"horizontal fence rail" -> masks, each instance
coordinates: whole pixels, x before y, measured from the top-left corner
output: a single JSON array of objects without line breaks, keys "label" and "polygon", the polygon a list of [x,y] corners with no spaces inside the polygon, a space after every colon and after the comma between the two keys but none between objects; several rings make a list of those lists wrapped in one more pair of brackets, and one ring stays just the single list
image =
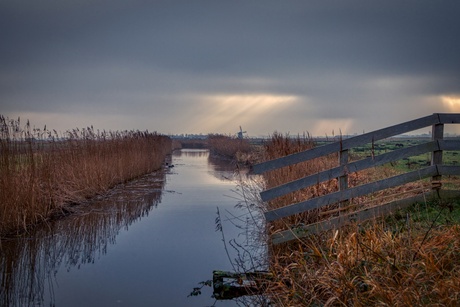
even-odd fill
[{"label": "horizontal fence rail", "polygon": [[399,186],[403,184],[423,179],[429,177],[444,175],[460,175],[460,167],[456,166],[445,166],[441,168],[436,166],[431,166],[419,170],[406,173],[392,177],[340,191],[334,192],[321,197],[314,198],[309,200],[270,211],[265,213],[265,217],[267,221],[272,221],[295,214],[322,207],[328,205],[351,199],[352,198],[366,195],[375,192],[390,188]]},{"label": "horizontal fence rail", "polygon": [[454,140],[438,140],[397,150],[372,157],[367,158],[312,175],[260,192],[263,201],[268,201],[280,196],[326,181],[336,178],[345,174],[360,171],[374,166],[378,166],[412,156],[418,155],[429,152],[441,150],[460,150],[460,141]]},{"label": "horizontal fence rail", "polygon": [[460,191],[442,190],[438,192],[430,192],[425,194],[421,194],[411,197],[395,201],[379,206],[365,209],[348,214],[340,216],[324,221],[308,225],[299,226],[295,228],[279,232],[272,235],[272,240],[273,244],[278,244],[290,241],[291,240],[301,238],[311,234],[315,234],[337,228],[354,223],[359,223],[376,217],[388,215],[398,210],[406,208],[416,203],[420,203],[436,199],[440,197],[444,199],[460,198]]},{"label": "horizontal fence rail", "polygon": [[258,164],[253,166],[253,172],[256,174],[261,174],[267,171],[294,164],[307,161],[319,157],[343,150],[349,149],[373,142],[431,126],[437,124],[456,123],[460,123],[460,114],[447,114],[435,113],[435,114],[389,127],[346,139],[341,142],[337,142],[330,144],[313,148],[313,149],[293,154],[280,158]]},{"label": "horizontal fence rail", "polygon": [[343,150],[350,149],[362,145],[409,132],[429,126],[440,123],[440,118],[435,114],[421,118],[372,132],[371,132],[344,140],[341,142],[337,142],[326,145],[313,148],[313,149],[293,154],[280,158],[254,165],[253,170],[254,173],[259,174],[282,167],[306,161]]},{"label": "horizontal fence rail", "polygon": [[[443,175],[460,175],[460,167],[442,165],[442,152],[447,150],[451,151],[460,150],[460,140],[443,140],[444,124],[455,124],[460,123],[460,114],[450,114],[436,113],[431,115],[389,127],[321,146],[308,150],[258,164],[253,166],[253,172],[258,174],[310,160],[334,153],[339,153],[340,166],[262,191],[260,194],[263,201],[269,201],[292,192],[315,185],[322,182],[334,179],[339,179],[339,191],[266,212],[265,217],[268,222],[278,219],[347,200],[429,177],[434,181],[438,181]],[[425,153],[432,153],[431,165],[421,169],[355,187],[348,188],[347,174]],[[416,130],[424,128],[432,125],[432,140],[426,143],[400,149],[348,163],[348,150],[357,147]],[[281,242],[275,235],[273,243]]]}]

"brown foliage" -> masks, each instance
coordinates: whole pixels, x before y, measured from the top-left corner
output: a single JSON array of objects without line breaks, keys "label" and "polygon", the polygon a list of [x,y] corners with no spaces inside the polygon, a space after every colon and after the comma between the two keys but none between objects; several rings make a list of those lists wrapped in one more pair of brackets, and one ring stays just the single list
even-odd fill
[{"label": "brown foliage", "polygon": [[171,149],[171,141],[168,137],[153,133],[135,131],[113,132],[100,132],[90,128],[71,130],[61,136],[55,131],[42,130],[30,127],[29,122],[22,128],[19,120],[10,120],[0,116],[0,234],[22,231],[34,224],[43,221],[72,204],[79,203],[116,185],[160,168],[166,155]]},{"label": "brown foliage", "polygon": [[[455,306],[460,305],[460,226],[453,224],[435,227],[426,221],[420,222],[407,218],[407,225],[395,231],[391,221],[380,220],[346,227],[341,229],[311,236],[275,246],[269,244],[270,270],[275,278],[269,282],[266,291],[273,304],[279,306],[412,306],[416,305]],[[264,176],[268,188],[307,176],[338,165],[338,155],[332,155],[268,172]],[[307,136],[294,138],[286,137],[275,133],[271,141],[266,147],[266,160],[273,159],[315,147],[314,142]],[[267,203],[265,210],[270,210],[337,191],[337,180],[331,180],[275,199]],[[370,206],[397,198],[408,193],[417,193],[430,187],[430,183],[422,181],[378,192],[352,200],[355,205]],[[300,214],[270,223],[268,227],[268,235],[302,223],[307,224],[326,218],[328,212],[334,211],[334,205]],[[349,174],[348,183],[351,187],[396,175],[396,171],[390,167],[384,166]]]},{"label": "brown foliage", "polygon": [[423,305],[438,306],[458,306],[460,299],[460,229],[458,225],[439,228],[432,231],[426,240],[424,231],[395,233],[384,229],[383,225],[377,223],[363,230],[356,226],[328,233],[277,249],[272,256],[271,268],[277,278],[270,286],[267,292],[280,306],[417,306]]},{"label": "brown foliage", "polygon": [[232,159],[236,159],[239,155],[247,153],[250,151],[250,145],[247,139],[240,139],[220,134],[209,134],[208,137],[208,143],[209,149],[211,153],[217,155]]},{"label": "brown foliage", "polygon": [[[267,172],[264,176],[267,188],[274,187],[321,171],[338,165],[338,158],[336,153],[322,158],[319,158]],[[313,148],[316,145],[309,135],[305,135],[302,137],[298,136],[294,138],[276,133],[274,133],[271,140],[266,146],[266,152],[265,159],[269,160],[281,157]],[[337,191],[337,180],[329,180],[331,181],[321,182],[311,187],[300,190],[277,198],[267,203],[267,210],[271,210],[282,207],[308,199],[324,195],[331,192]],[[319,216],[319,210],[314,210],[306,213],[298,214],[293,216],[271,224],[272,229],[281,230],[286,229],[286,227],[303,223],[312,223],[317,221]],[[322,209],[321,211],[330,210],[331,206]]]}]

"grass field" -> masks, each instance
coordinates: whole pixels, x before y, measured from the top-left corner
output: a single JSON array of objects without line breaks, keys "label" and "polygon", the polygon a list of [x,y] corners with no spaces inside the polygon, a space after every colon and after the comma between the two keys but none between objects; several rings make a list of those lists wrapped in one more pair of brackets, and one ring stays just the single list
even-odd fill
[{"label": "grass field", "polygon": [[[402,138],[400,139],[394,139],[379,141],[374,144],[369,144],[365,146],[354,148],[350,153],[357,158],[361,158],[373,155],[377,155],[395,150],[425,143],[431,140],[422,138]],[[403,171],[418,169],[429,165],[431,158],[431,152],[411,157],[393,163],[393,166]],[[460,161],[460,151],[443,151],[443,164],[448,165],[458,165]]]}]

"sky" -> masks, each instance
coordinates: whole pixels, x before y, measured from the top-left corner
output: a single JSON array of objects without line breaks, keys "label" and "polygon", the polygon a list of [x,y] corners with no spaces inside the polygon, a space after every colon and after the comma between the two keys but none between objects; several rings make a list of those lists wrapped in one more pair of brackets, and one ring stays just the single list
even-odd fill
[{"label": "sky", "polygon": [[4,117],[27,119],[36,127],[44,126],[61,131],[93,125],[96,129],[117,130],[147,130],[167,134],[194,133],[214,133],[235,134],[241,125],[249,136],[269,136],[275,131],[293,135],[306,132],[318,136],[367,132],[434,113],[460,112],[460,0],[378,0],[244,1],[225,1],[69,0],[0,0],[0,112]]}]

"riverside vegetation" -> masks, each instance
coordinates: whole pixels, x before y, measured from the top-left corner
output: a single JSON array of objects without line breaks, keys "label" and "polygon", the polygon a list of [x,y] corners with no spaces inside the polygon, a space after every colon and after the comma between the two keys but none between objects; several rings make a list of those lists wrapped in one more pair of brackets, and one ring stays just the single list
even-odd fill
[{"label": "riverside vegetation", "polygon": [[208,146],[211,154],[219,156],[224,158],[233,159],[240,161],[251,152],[251,147],[247,139],[241,139],[233,137],[220,134],[209,134],[207,140]]},{"label": "riverside vegetation", "polygon": [[239,138],[231,136],[219,134],[209,134],[207,140],[207,146],[209,149],[211,155],[217,157],[231,160],[240,166],[248,166],[262,160],[264,153],[264,147],[260,144],[254,144],[250,142],[250,139],[246,138]]},{"label": "riverside vegetation", "polygon": [[20,119],[14,120],[0,116],[0,236],[15,235],[25,231],[31,226],[57,216],[70,213],[73,205],[81,203],[117,185],[161,168],[166,155],[171,152],[171,141],[169,137],[155,133],[136,131],[126,131],[116,132],[95,130],[91,127],[67,131],[61,135],[54,130],[33,128],[29,122],[22,126]]},{"label": "riverside vegetation", "polygon": [[[392,216],[346,227],[277,245],[268,244],[269,252],[269,270],[273,278],[264,282],[264,292],[275,306],[410,306],[419,305],[442,306],[458,306],[460,302],[460,209],[458,203],[439,203],[425,202]],[[326,157],[268,172],[264,176],[267,189],[338,165],[338,158],[336,153]],[[265,161],[311,148],[316,145],[308,136],[292,138],[275,133],[265,147]],[[337,180],[331,180],[284,196],[266,203],[262,210],[266,211],[338,190]],[[338,206],[331,205],[323,208],[269,223],[266,228],[268,236],[292,226],[320,221],[338,212]],[[362,208],[374,205],[402,194],[420,192],[430,185],[424,180],[352,200],[352,205]],[[362,172],[349,174],[349,185],[354,186],[397,173],[401,169],[396,165],[386,165]],[[455,178],[450,184],[459,184]]]}]

